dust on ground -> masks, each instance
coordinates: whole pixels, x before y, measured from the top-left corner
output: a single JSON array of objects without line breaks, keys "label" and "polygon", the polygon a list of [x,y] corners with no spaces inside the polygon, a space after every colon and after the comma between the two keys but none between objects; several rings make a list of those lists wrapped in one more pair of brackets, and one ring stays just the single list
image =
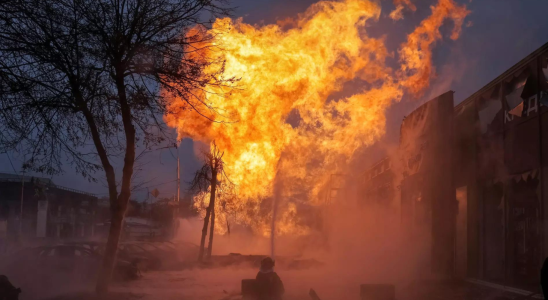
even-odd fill
[{"label": "dust on ground", "polygon": [[[113,286],[107,296],[99,297],[94,293],[91,286],[78,292],[72,292],[52,298],[43,298],[49,300],[176,300],[232,300],[241,299],[240,292],[240,285],[241,279],[254,277],[254,270],[229,269],[221,270],[191,270],[185,271],[151,272],[140,280]],[[416,281],[396,286],[396,299],[401,300],[502,300],[516,299],[517,295],[459,281],[449,282],[420,282]],[[310,288],[314,288],[322,300],[360,300],[358,278],[355,282],[347,281],[336,276],[327,281],[323,281],[321,285],[313,285],[319,283],[318,279],[326,275],[320,270],[316,276],[302,271],[289,271],[285,272],[279,272],[286,286],[287,292],[283,300],[306,300],[311,299],[308,295]],[[23,296],[20,300],[26,300]]]}]

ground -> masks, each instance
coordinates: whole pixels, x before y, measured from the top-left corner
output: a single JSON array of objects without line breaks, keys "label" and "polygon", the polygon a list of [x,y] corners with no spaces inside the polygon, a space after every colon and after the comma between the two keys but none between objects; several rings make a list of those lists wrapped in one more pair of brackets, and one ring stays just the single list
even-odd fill
[{"label": "ground", "polygon": [[[254,277],[255,273],[252,269],[225,269],[221,270],[200,270],[188,271],[154,272],[145,273],[143,279],[113,286],[109,296],[98,299],[92,291],[91,287],[86,291],[69,293],[47,300],[154,300],[158,299],[167,300],[218,300],[241,299],[239,295],[241,279]],[[468,283],[412,282],[397,286],[396,295],[396,300],[526,300],[525,297]],[[287,288],[286,300],[306,300],[311,299],[308,295],[310,288],[314,288],[322,300],[330,300],[359,299],[359,285],[349,282],[342,282],[335,277],[320,283],[311,272],[289,271],[290,272],[279,272]],[[306,281],[307,275],[311,279]],[[20,300],[26,300],[23,296]]]}]

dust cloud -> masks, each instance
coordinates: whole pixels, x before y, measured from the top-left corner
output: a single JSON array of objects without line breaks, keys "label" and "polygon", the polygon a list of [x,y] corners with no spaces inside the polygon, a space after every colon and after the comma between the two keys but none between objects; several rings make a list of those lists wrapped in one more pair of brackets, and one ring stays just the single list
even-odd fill
[{"label": "dust cloud", "polygon": [[[393,207],[367,206],[360,203],[353,196],[335,205],[326,206],[319,210],[323,218],[322,229],[305,237],[294,238],[287,236],[276,237],[277,272],[281,277],[286,288],[286,299],[307,299],[310,288],[315,289],[322,299],[358,299],[360,284],[369,283],[379,284],[383,283],[394,284],[399,289],[411,285],[427,268],[426,259],[427,255],[425,239],[407,234],[400,225],[400,212]],[[218,289],[219,296],[239,292],[241,279],[254,278],[258,270],[257,265],[248,264],[205,270],[194,269],[188,276],[202,285],[212,288],[208,292]],[[262,255],[266,256],[270,254],[270,238],[253,234],[251,229],[239,228],[232,231],[230,235],[215,235],[213,254],[219,256],[234,253],[245,255]],[[196,218],[181,220],[178,240],[195,243],[199,242],[203,220]],[[295,269],[289,267],[287,263],[277,263],[289,260],[313,260],[320,263]],[[193,287],[199,292],[200,288]]]},{"label": "dust cloud", "polygon": [[[308,224],[312,229],[306,236],[280,235],[276,237],[276,271],[283,280],[286,290],[286,300],[297,299],[309,299],[308,292],[312,287],[322,299],[359,299],[359,285],[366,283],[386,283],[395,285],[397,299],[409,299],[403,290],[428,271],[426,239],[410,234],[401,226],[399,209],[393,205],[375,204],[383,201],[364,201],[355,191],[355,181],[346,187],[349,193],[334,203],[317,206],[314,211],[320,224]],[[215,234],[212,259],[209,263],[197,264],[197,251],[204,219],[196,217],[187,219],[180,219],[178,235],[171,241],[180,246],[182,264],[169,265],[162,269],[143,272],[143,277],[133,281],[118,281],[113,284],[112,290],[117,300],[190,299],[218,300],[240,299],[241,280],[255,278],[258,271],[258,263],[262,257],[270,255],[271,244],[269,236],[259,235],[249,227],[232,225],[230,234]],[[13,284],[23,289],[20,300],[36,300],[51,299],[60,300],[93,299],[94,279],[81,277],[78,266],[67,266],[69,270],[60,269],[62,264],[54,268],[43,267],[39,268],[32,264],[20,264],[9,255],[0,264],[4,274],[8,275]],[[240,258],[244,258],[241,263],[229,263]]]}]

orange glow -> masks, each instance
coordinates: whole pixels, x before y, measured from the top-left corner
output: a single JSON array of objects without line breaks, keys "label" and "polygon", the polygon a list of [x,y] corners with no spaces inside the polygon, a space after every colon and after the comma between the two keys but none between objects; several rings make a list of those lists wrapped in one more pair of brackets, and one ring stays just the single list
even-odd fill
[{"label": "orange glow", "polygon": [[398,20],[403,19],[403,9],[406,7],[412,11],[416,11],[416,6],[409,0],[394,0],[394,4],[396,7],[389,15],[390,18],[394,20]]},{"label": "orange glow", "polygon": [[437,5],[431,7],[432,13],[429,17],[422,21],[418,27],[409,35],[406,42],[399,51],[402,71],[407,74],[405,79],[402,83],[411,93],[418,94],[429,86],[429,82],[432,76],[433,70],[431,46],[438,40],[442,38],[439,28],[441,27],[446,19],[450,19],[455,23],[450,38],[456,40],[459,36],[465,18],[470,12],[464,7],[459,6],[452,0],[439,0]]},{"label": "orange glow", "polygon": [[[170,99],[170,108],[178,113],[165,115],[167,125],[178,129],[179,138],[188,137],[208,143],[214,142],[224,153],[225,171],[237,187],[237,198],[233,204],[232,222],[249,224],[260,234],[269,234],[269,214],[263,212],[260,204],[273,195],[274,180],[282,180],[284,205],[280,206],[278,228],[281,234],[306,234],[307,227],[299,222],[298,201],[305,201],[311,205],[321,205],[325,198],[325,187],[330,175],[343,171],[358,148],[374,144],[385,132],[385,111],[391,104],[400,100],[406,91],[418,96],[427,87],[433,72],[431,51],[435,42],[441,38],[439,28],[448,18],[456,24],[451,38],[456,39],[468,11],[451,0],[440,0],[432,9],[432,15],[423,21],[408,37],[399,50],[400,69],[394,70],[386,65],[386,60],[393,58],[393,52],[386,49],[383,39],[368,36],[367,25],[378,20],[382,14],[378,1],[358,0],[338,1],[323,1],[313,5],[296,19],[284,21],[281,25],[252,26],[239,20],[217,19],[209,33],[217,38],[213,41],[218,48],[196,52],[219,61],[225,61],[225,65],[211,64],[208,71],[214,73],[224,66],[224,76],[241,78],[234,90],[219,87],[195,94],[204,99],[204,103],[197,107],[200,112],[208,116],[210,120],[190,109],[177,97]],[[343,90],[345,82],[362,82],[362,87],[349,97],[333,98],[333,94]],[[221,221],[218,230],[223,233],[225,224]],[[401,4],[412,5],[408,0],[400,0]],[[288,25],[291,29],[282,29],[282,25]],[[218,210],[217,217],[224,212]]]}]

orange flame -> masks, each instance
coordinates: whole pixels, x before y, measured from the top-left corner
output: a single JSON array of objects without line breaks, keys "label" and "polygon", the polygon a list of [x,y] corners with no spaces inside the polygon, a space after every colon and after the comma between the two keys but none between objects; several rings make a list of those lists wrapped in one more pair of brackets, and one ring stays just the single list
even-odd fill
[{"label": "orange flame", "polygon": [[398,20],[403,19],[403,10],[405,7],[409,8],[412,12],[416,11],[416,6],[409,0],[394,0],[394,4],[396,8],[389,15],[389,17],[394,20]]},{"label": "orange flame", "polygon": [[[385,111],[394,102],[400,101],[406,89],[416,95],[428,87],[433,71],[431,49],[435,42],[441,38],[439,28],[446,19],[453,20],[455,27],[451,38],[457,38],[468,11],[451,0],[440,0],[432,9],[432,15],[423,21],[409,36],[399,51],[401,66],[396,72],[385,64],[391,56],[382,39],[368,36],[366,24],[379,20],[381,9],[377,1],[361,0],[323,1],[313,5],[303,14],[290,22],[292,29],[282,29],[281,25],[252,26],[239,20],[218,19],[209,32],[215,39],[216,50],[210,50],[200,53],[223,63],[211,65],[209,72],[217,72],[222,68],[224,76],[242,78],[235,89],[216,87],[200,94],[205,103],[196,108],[212,120],[205,118],[193,110],[186,109],[183,101],[175,96],[171,99],[170,108],[178,113],[165,115],[166,124],[178,130],[179,138],[188,137],[208,143],[215,141],[216,145],[225,152],[225,171],[237,187],[238,199],[235,205],[235,222],[251,225],[258,233],[269,234],[269,214],[262,212],[264,201],[273,195],[273,180],[282,180],[285,203],[280,214],[279,227],[280,233],[303,234],[308,230],[299,220],[298,207],[302,201],[315,205],[322,203],[322,190],[331,174],[342,171],[357,149],[373,144],[385,133]],[[333,94],[343,90],[344,84],[352,81],[362,82],[362,88],[351,96],[334,99]]]},{"label": "orange flame", "polygon": [[432,13],[427,19],[423,20],[419,26],[409,35],[407,41],[399,51],[401,63],[402,61],[401,69],[404,73],[408,73],[407,78],[401,83],[414,94],[418,94],[429,86],[429,82],[432,76],[433,69],[431,48],[434,43],[442,37],[439,29],[446,19],[451,19],[454,23],[451,39],[456,40],[459,36],[465,18],[470,12],[463,6],[459,6],[452,0],[439,0],[437,5],[431,7]]}]

